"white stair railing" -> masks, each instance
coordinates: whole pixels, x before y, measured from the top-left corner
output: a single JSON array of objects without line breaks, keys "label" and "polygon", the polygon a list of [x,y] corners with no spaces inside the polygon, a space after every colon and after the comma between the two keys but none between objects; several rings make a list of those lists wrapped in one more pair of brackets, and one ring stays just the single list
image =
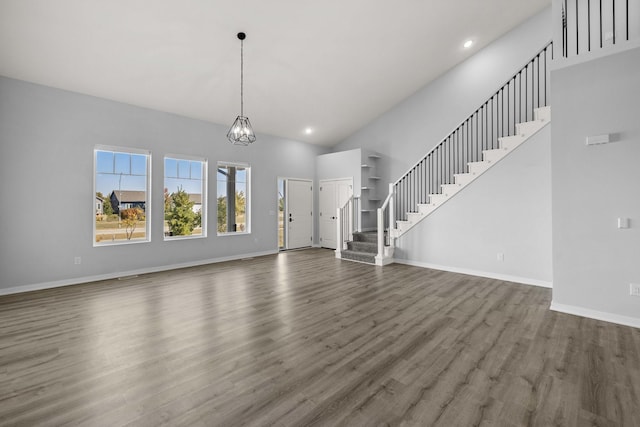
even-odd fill
[{"label": "white stair railing", "polygon": [[[389,193],[386,198],[381,207],[377,209],[377,242],[378,248],[376,258],[376,265],[384,265],[392,256],[395,240],[391,235],[391,228],[395,228],[395,213],[394,192],[395,184],[389,184]],[[389,245],[385,245],[385,231],[387,232],[387,236],[389,239]],[[388,216],[387,219],[389,221],[385,223],[385,210],[387,211]]]},{"label": "white stair railing", "polygon": [[347,248],[347,242],[353,240],[353,233],[361,231],[361,222],[360,197],[351,196],[342,207],[338,207],[336,211],[336,226],[337,230],[336,247],[336,258],[341,258],[341,252]]},{"label": "white stair railing", "polygon": [[456,175],[466,173],[470,163],[482,162],[484,152],[500,148],[500,139],[517,134],[521,123],[535,120],[534,111],[538,108],[549,105],[550,91],[549,77],[550,63],[553,58],[553,42],[548,42],[535,56],[473,113],[394,183],[395,210],[398,221],[407,221],[409,213],[419,212],[419,205],[426,204],[443,193],[442,186],[454,184]]}]

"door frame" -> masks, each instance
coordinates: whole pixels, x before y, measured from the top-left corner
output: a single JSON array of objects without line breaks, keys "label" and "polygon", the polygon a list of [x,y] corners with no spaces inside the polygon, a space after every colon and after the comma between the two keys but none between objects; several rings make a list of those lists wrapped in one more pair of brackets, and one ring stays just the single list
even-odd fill
[{"label": "door frame", "polygon": [[[312,211],[311,225],[312,239],[315,235],[315,192],[314,190],[315,184],[313,179],[290,177],[277,176],[276,195],[276,214],[275,216],[276,230],[279,230],[280,225],[279,218],[279,208],[278,204],[279,196],[279,182],[283,181],[284,210],[283,215],[284,228],[283,233],[283,248],[280,247],[276,238],[276,244],[278,251],[284,251],[289,250],[288,245],[288,233],[286,225],[286,219],[288,216],[288,197],[286,189],[287,189],[287,180],[308,182],[312,187],[311,207]],[[314,246],[314,241],[312,240],[310,247]]]},{"label": "door frame", "polygon": [[[350,181],[350,184],[352,192],[352,196],[356,197],[354,185],[355,180],[353,176],[347,176],[349,177],[334,178],[320,179],[318,182],[318,213],[319,211],[318,218],[318,239],[320,247],[323,247],[321,241],[322,236],[321,235],[321,228],[322,228],[321,224],[322,220],[321,216],[322,212],[322,208],[320,204],[321,196],[320,198],[320,193],[323,183],[330,182],[346,181]],[[336,246],[338,243],[336,241]],[[336,232],[337,235],[337,229]]]}]

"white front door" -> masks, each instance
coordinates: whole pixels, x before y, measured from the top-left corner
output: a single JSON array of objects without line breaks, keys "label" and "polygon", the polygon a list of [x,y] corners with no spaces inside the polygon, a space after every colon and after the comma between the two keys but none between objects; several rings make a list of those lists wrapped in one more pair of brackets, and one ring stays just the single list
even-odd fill
[{"label": "white front door", "polygon": [[336,214],[337,208],[344,206],[353,193],[353,178],[334,180],[320,180],[319,200],[320,204],[320,244],[322,247],[336,249],[337,245],[336,241],[337,233]]},{"label": "white front door", "polygon": [[312,182],[304,180],[287,179],[285,194],[286,203],[284,220],[287,228],[286,239],[286,249],[294,249],[311,246],[313,233],[313,199]]}]

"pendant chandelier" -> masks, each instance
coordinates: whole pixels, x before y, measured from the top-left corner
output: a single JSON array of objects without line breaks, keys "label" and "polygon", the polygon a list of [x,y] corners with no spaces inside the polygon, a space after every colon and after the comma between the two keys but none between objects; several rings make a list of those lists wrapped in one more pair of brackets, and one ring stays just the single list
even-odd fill
[{"label": "pendant chandelier", "polygon": [[244,116],[243,106],[243,42],[246,37],[245,32],[241,32],[237,34],[237,36],[241,43],[241,58],[240,89],[240,107],[241,105],[240,115],[236,118],[227,135],[229,142],[235,145],[241,145],[246,146],[252,143],[257,139],[248,118]]}]

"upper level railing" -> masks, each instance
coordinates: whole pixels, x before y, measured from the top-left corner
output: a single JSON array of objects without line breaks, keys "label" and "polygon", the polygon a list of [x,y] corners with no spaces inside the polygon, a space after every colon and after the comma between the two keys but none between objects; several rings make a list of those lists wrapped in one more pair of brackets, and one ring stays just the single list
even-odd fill
[{"label": "upper level railing", "polygon": [[567,58],[598,50],[604,47],[623,43],[637,38],[640,30],[640,0],[561,0],[561,15],[562,57]]},{"label": "upper level railing", "polygon": [[396,220],[406,220],[407,213],[417,211],[417,204],[429,202],[429,194],[441,193],[441,185],[454,183],[454,175],[467,172],[467,163],[482,160],[482,151],[498,148],[498,138],[515,134],[516,124],[533,120],[533,109],[548,105],[550,88],[548,82],[550,62],[553,58],[553,46],[551,41],[472,114],[459,125],[456,129],[437,145],[393,185]]}]

